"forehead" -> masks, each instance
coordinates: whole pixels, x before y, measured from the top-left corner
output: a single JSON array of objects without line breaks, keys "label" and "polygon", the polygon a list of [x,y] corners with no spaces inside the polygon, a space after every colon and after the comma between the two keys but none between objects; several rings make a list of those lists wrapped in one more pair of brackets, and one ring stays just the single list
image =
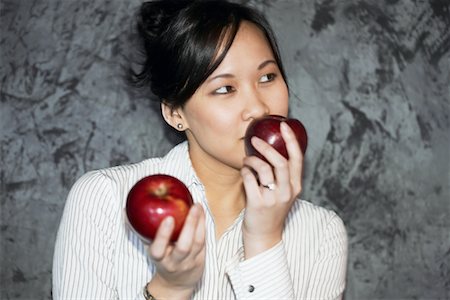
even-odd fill
[{"label": "forehead", "polygon": [[233,57],[249,55],[256,55],[254,56],[262,55],[274,58],[272,46],[262,29],[255,24],[247,21],[242,21],[235,35],[228,29],[218,49],[215,60],[216,62],[220,59],[221,63],[217,66],[220,66],[224,61],[229,60]]},{"label": "forehead", "polygon": [[219,70],[223,65],[232,64],[237,64],[236,67],[241,68],[257,63],[259,65],[262,60],[272,59],[275,60],[272,48],[264,32],[257,26],[248,22],[242,23],[230,47],[218,68]]},{"label": "forehead", "polygon": [[233,45],[236,40],[244,39],[242,40],[255,39],[259,39],[269,47],[271,47],[270,46],[269,42],[264,33],[262,29],[257,25],[248,21],[242,21],[239,27],[238,31],[234,40]]}]

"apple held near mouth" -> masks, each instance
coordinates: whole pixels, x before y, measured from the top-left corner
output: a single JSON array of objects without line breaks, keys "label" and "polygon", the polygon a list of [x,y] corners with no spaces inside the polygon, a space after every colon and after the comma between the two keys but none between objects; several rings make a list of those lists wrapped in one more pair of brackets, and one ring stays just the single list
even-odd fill
[{"label": "apple held near mouth", "polygon": [[190,208],[193,204],[192,196],[186,186],[181,181],[174,177],[162,174],[158,174],[144,177],[134,185],[128,194],[126,206],[126,215],[129,223],[134,231],[147,243],[154,239],[159,226],[163,219],[169,216],[174,217],[175,225],[170,239],[172,243],[177,240]]},{"label": "apple held near mouth", "polygon": [[307,146],[307,141],[308,139],[305,127],[303,125],[299,120],[276,115],[268,115],[261,118],[254,120],[249,126],[246,131],[245,138],[245,150],[247,155],[249,156],[253,155],[258,157],[267,162],[267,160],[255,149],[251,143],[251,138],[255,136],[265,141],[273,147],[286,158],[289,159],[286,146],[280,130],[280,126],[281,122],[286,122],[293,131],[300,146],[302,153],[305,154]]}]

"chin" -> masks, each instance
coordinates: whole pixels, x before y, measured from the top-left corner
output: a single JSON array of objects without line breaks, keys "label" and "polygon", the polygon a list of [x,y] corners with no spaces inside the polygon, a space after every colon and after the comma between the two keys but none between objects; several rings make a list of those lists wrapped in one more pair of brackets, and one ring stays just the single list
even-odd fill
[{"label": "chin", "polygon": [[229,167],[238,171],[240,171],[243,167],[244,166],[243,161],[245,157],[245,153],[244,150],[240,153],[243,153],[237,157],[235,156],[233,157],[229,157],[228,155],[228,159],[226,163]]}]

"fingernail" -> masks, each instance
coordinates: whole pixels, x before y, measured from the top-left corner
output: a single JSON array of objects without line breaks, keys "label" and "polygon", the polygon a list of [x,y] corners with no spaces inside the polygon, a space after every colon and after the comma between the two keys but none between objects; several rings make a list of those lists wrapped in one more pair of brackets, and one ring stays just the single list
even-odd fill
[{"label": "fingernail", "polygon": [[174,218],[170,216],[168,217],[164,220],[164,226],[166,227],[170,227],[172,226],[174,222]]},{"label": "fingernail", "polygon": [[198,206],[196,205],[194,205],[191,207],[190,214],[194,216],[196,215],[198,211]]},{"label": "fingernail", "polygon": [[283,121],[280,125],[281,130],[286,131],[284,132],[288,131],[289,126],[284,122]]},{"label": "fingernail", "polygon": [[251,141],[253,144],[257,144],[257,145],[261,144],[261,139],[255,136],[253,137],[252,137]]}]

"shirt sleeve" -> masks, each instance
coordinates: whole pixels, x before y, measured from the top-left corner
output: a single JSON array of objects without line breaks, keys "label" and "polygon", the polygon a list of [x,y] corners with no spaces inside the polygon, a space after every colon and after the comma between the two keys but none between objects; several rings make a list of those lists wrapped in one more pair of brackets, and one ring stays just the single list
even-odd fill
[{"label": "shirt sleeve", "polygon": [[277,245],[247,260],[243,260],[243,248],[231,259],[227,266],[227,273],[233,287],[237,299],[294,299],[293,287],[283,243],[281,240]]},{"label": "shirt sleeve", "polygon": [[320,246],[310,277],[308,288],[306,292],[306,299],[342,299],[346,281],[347,260],[348,250],[348,241],[345,227],[341,219],[334,213],[327,225]]},{"label": "shirt sleeve", "polygon": [[53,299],[118,299],[115,287],[114,259],[115,237],[121,218],[119,204],[112,196],[112,181],[100,173],[87,173],[75,183],[67,199],[57,236],[53,261]]}]

